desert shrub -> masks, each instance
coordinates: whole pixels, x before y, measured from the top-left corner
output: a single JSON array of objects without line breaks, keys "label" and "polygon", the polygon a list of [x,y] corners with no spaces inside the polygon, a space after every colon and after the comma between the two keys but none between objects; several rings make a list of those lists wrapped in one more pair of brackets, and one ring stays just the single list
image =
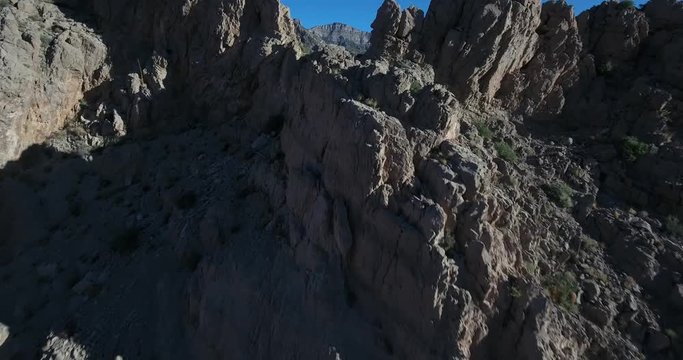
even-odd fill
[{"label": "desert shrub", "polygon": [[597,252],[601,247],[600,243],[597,241],[589,237],[583,235],[582,240],[582,246],[585,251],[590,252]]},{"label": "desert shrub", "polygon": [[608,284],[609,282],[609,277],[607,274],[600,270],[595,268],[587,268],[586,273],[592,278],[603,284]]},{"label": "desert shrub", "polygon": [[569,168],[569,171],[571,175],[574,179],[579,180],[586,178],[588,175],[588,171],[580,166],[574,165]]},{"label": "desert shrub", "polygon": [[410,89],[409,89],[411,94],[417,94],[423,87],[421,83],[419,81],[415,80],[411,83]]},{"label": "desert shrub", "polygon": [[573,191],[567,184],[561,181],[556,182],[545,186],[544,190],[550,199],[560,206],[566,208],[572,207],[574,204],[572,199]]},{"label": "desert shrub", "polygon": [[514,285],[512,285],[510,290],[511,296],[514,298],[519,298],[523,296],[523,294],[522,290],[518,287]]},{"label": "desert shrub", "polygon": [[141,229],[136,227],[132,227],[125,230],[120,233],[112,239],[111,248],[113,251],[122,255],[127,255],[132,253],[136,251],[140,244]]},{"label": "desert shrub", "polygon": [[495,148],[499,156],[503,159],[509,162],[515,162],[519,159],[518,158],[514,150],[510,145],[505,142],[501,141],[495,144]]},{"label": "desert shrub", "polygon": [[446,254],[447,257],[452,258],[454,257],[456,249],[455,250],[456,244],[456,240],[455,236],[451,231],[447,231],[444,236],[443,239],[440,244]]},{"label": "desert shrub", "polygon": [[627,275],[623,281],[623,287],[630,290],[637,290],[639,287],[638,283],[636,281],[633,277]]},{"label": "desert shrub", "polygon": [[668,216],[665,220],[665,229],[670,233],[674,235],[681,236],[683,236],[683,225],[678,218],[672,215],[673,216]]},{"label": "desert shrub", "polygon": [[637,138],[632,136],[626,136],[622,141],[622,148],[621,146],[623,156],[627,161],[632,162],[636,161],[641,157],[650,153],[650,146]]},{"label": "desert shrub", "polygon": [[608,61],[597,66],[596,71],[598,75],[602,76],[606,76],[610,74],[611,74],[614,69],[612,62]]},{"label": "desert shrub", "polygon": [[378,109],[379,109],[379,104],[377,100],[373,98],[369,97],[367,97],[363,94],[358,94],[355,96],[355,100],[373,108]]},{"label": "desert shrub", "polygon": [[560,272],[546,278],[543,283],[551,298],[556,304],[568,310],[572,311],[576,310],[577,295],[579,287],[576,277],[572,272]]},{"label": "desert shrub", "polygon": [[474,124],[480,136],[485,139],[489,139],[493,138],[493,131],[482,121],[478,121],[474,123]]},{"label": "desert shrub", "polygon": [[362,101],[365,105],[372,107],[372,108],[379,109],[379,105],[377,100],[373,98],[368,97],[364,97]]},{"label": "desert shrub", "polygon": [[635,7],[635,2],[632,0],[623,0],[619,3],[619,7],[622,9],[636,8]]}]

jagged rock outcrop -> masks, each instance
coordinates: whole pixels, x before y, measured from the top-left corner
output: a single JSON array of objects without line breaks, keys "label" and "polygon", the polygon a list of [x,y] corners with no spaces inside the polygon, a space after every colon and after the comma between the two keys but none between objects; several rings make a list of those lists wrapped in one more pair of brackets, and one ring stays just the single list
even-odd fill
[{"label": "jagged rock outcrop", "polygon": [[489,103],[495,98],[502,101],[502,105],[513,112],[528,115],[556,115],[563,110],[565,102],[564,94],[578,79],[578,63],[582,48],[578,27],[571,7],[564,2],[550,2],[543,4],[542,11],[535,2],[520,3],[512,2],[486,3],[470,5],[454,1],[433,1],[425,18],[420,10],[410,8],[402,12],[396,1],[385,1],[379,11],[377,19],[373,25],[372,45],[368,54],[373,57],[397,57],[433,64],[439,82],[447,84],[460,100]]},{"label": "jagged rock outcrop", "polygon": [[[182,122],[197,115],[187,111],[193,108],[203,109],[212,108],[214,115],[209,114],[210,120],[218,120],[212,117],[242,111],[250,100],[243,90],[248,87],[254,72],[269,55],[285,45],[300,49],[294,23],[289,16],[289,10],[276,0],[249,1],[241,0],[214,0],[189,3],[177,0],[171,3],[148,0],[141,3],[134,1],[121,1],[114,4],[106,0],[92,2],[83,1],[78,5],[90,9],[97,18],[101,28],[112,37],[125,37],[112,42],[118,56],[115,60],[123,69],[119,81],[126,85],[131,78],[141,86],[132,86],[133,100],[124,99],[120,101],[125,108],[138,107],[141,119],[137,122],[145,124],[154,119],[165,117],[169,123],[174,119]],[[140,16],[154,20],[143,22],[137,20]],[[219,73],[230,74],[230,78],[214,76]],[[177,99],[187,99],[179,104]],[[223,104],[217,109],[216,103]]]},{"label": "jagged rock outcrop", "polygon": [[[603,51],[599,40],[583,48],[587,33],[614,35],[592,20],[579,27],[565,3],[434,0],[426,16],[414,8],[402,12],[394,1],[386,0],[379,10],[367,56],[357,57],[338,46],[325,46],[305,56],[288,11],[275,0],[137,1],[60,1],[59,5],[89,12],[108,51],[111,79],[86,98],[79,121],[42,145],[34,145],[0,172],[0,318],[13,332],[0,347],[0,357],[126,358],[477,359],[671,359],[680,355],[682,249],[680,224],[667,215],[680,211],[680,94],[676,84],[657,81],[680,70],[667,60],[645,64],[642,59],[667,51],[677,60],[680,6],[667,0],[655,0],[641,12],[606,3],[590,10],[591,14],[615,14],[616,23],[630,17],[648,24],[649,33],[633,41],[617,38],[615,51]],[[597,113],[585,131],[557,130],[556,123],[571,120],[570,108],[585,101],[611,107],[612,113]],[[619,59],[613,77],[596,72],[595,60]],[[621,137],[637,135],[660,141],[645,154],[639,143]],[[88,126],[91,116],[111,118],[111,128]],[[130,138],[109,143],[106,137],[126,130]],[[627,37],[643,28],[624,26]]]},{"label": "jagged rock outcrop", "polygon": [[108,56],[107,48],[91,28],[68,17],[56,6],[47,2],[25,1],[12,1],[0,8],[0,166],[19,157],[20,153],[33,144],[42,142],[55,132],[63,127],[66,121],[74,118],[79,109],[79,102],[87,92],[108,80],[109,70],[106,60]]},{"label": "jagged rock outcrop", "polygon": [[[664,213],[680,213],[679,181],[680,173],[673,164],[681,160],[680,141],[676,136],[681,98],[678,82],[673,83],[669,80],[678,76],[672,63],[681,51],[681,45],[676,36],[680,31],[681,23],[663,25],[660,13],[667,12],[666,18],[680,16],[682,10],[679,3],[659,0],[650,2],[641,11],[615,3],[604,3],[585,12],[578,18],[584,46],[584,55],[580,67],[580,81],[566,94],[568,103],[563,114],[567,123],[585,127],[587,131],[604,130],[594,141],[593,151],[602,164],[605,196],[616,193],[623,194],[628,201],[646,207],[652,206]],[[641,149],[637,159],[628,155],[638,145]]]},{"label": "jagged rock outcrop", "polygon": [[372,25],[373,30],[372,35],[370,40],[371,46],[368,52],[368,57],[379,58],[385,57],[390,58],[401,58],[405,57],[411,59],[420,60],[422,56],[418,51],[421,30],[424,20],[424,15],[423,11],[415,7],[410,7],[403,12],[395,1],[385,1],[379,9],[375,20]]},{"label": "jagged rock outcrop", "polygon": [[[147,1],[141,3],[98,1],[62,1],[57,4],[67,7],[60,8],[52,4],[27,0],[2,7],[3,81],[3,122],[0,164],[12,159],[31,144],[40,142],[62,127],[67,119],[78,117],[87,122],[97,121],[97,129],[104,128],[104,133],[125,134],[121,121],[132,130],[155,125],[168,126],[175,123],[186,123],[193,115],[189,109],[206,107],[218,101],[225,104],[217,113],[238,112],[249,99],[232,96],[242,92],[260,61],[283,45],[289,44],[300,49],[288,9],[276,1],[204,1],[194,4]],[[90,11],[103,35],[102,40],[86,26],[72,19],[75,9]],[[78,101],[83,98],[85,92],[94,108],[80,109]],[[229,81],[211,75],[219,72],[235,74]],[[165,124],[153,124],[152,119],[166,118]],[[211,94],[224,94],[221,99],[212,98]],[[138,21],[142,17],[151,21]]]},{"label": "jagged rock outcrop", "polygon": [[496,96],[502,100],[502,105],[511,111],[537,117],[542,116],[546,117],[560,114],[564,108],[566,100],[564,95],[579,79],[578,64],[582,49],[582,43],[579,35],[579,31],[572,7],[563,1],[551,1],[543,4],[541,15],[541,23],[536,31],[539,35],[538,47],[532,59],[518,71],[506,75]]},{"label": "jagged rock outcrop", "polygon": [[627,8],[621,4],[615,2],[601,5],[580,14],[577,19],[584,48],[584,53],[593,55],[597,66],[602,71],[612,71],[614,66],[635,60],[640,45],[648,35],[649,27],[645,14],[633,8]]},{"label": "jagged rock outcrop", "polygon": [[658,80],[681,91],[681,80],[683,80],[683,73],[680,68],[675,64],[680,64],[681,56],[683,56],[683,44],[680,36],[683,31],[683,6],[680,2],[665,0],[653,0],[645,5],[643,10],[648,19],[649,27],[651,34],[646,45],[647,51],[647,58],[654,58],[658,60],[649,65],[645,65],[656,75]]},{"label": "jagged rock outcrop", "polygon": [[460,98],[465,99],[474,96],[481,96],[487,100],[492,99],[497,91],[504,76],[521,68],[531,59],[538,39],[535,29],[538,27],[541,9],[537,1],[494,1],[478,3],[466,3],[470,6],[460,6],[459,2],[439,0],[432,2],[426,15],[423,30],[423,47],[426,60],[434,65],[438,81],[449,84]]}]

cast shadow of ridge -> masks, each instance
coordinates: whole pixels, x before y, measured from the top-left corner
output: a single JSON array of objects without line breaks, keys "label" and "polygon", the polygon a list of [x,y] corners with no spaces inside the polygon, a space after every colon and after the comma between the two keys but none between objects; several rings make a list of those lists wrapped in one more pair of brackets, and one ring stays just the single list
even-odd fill
[{"label": "cast shadow of ridge", "polygon": [[[33,359],[38,354],[88,353],[89,358],[153,359],[202,358],[209,355],[243,354],[243,358],[267,358],[279,352],[304,353],[303,358],[314,358],[328,352],[331,340],[339,350],[346,344],[361,354],[371,350],[358,346],[373,334],[372,325],[346,304],[340,284],[334,282],[311,289],[288,248],[285,229],[270,206],[268,196],[249,181],[249,171],[262,155],[233,140],[235,126],[220,128],[197,128],[144,140],[124,141],[92,153],[79,155],[62,153],[46,145],[34,145],[0,171],[0,316],[0,322],[10,327],[10,337],[0,349],[0,359]],[[262,324],[270,324],[282,330],[275,336],[272,328]],[[326,274],[331,279],[341,278],[341,274]]]},{"label": "cast shadow of ridge", "polygon": [[[242,198],[252,192],[244,177],[239,177],[241,161],[228,153],[235,146],[224,134],[232,131],[213,128],[195,128],[172,134],[160,134],[154,137],[130,137],[105,148],[79,154],[61,152],[46,144],[32,146],[0,170],[0,315],[0,322],[10,327],[10,337],[0,349],[1,359],[33,359],[43,346],[49,347],[46,353],[81,349],[92,358],[112,358],[118,354],[126,358],[189,358],[185,331],[194,320],[189,319],[186,292],[190,281],[205,255],[199,241],[200,225],[211,208],[222,206],[215,227],[203,227],[221,243],[239,242],[240,253],[269,254],[256,246],[276,248],[265,241],[256,245],[248,240],[260,237],[264,231],[253,221],[239,219],[232,207],[240,207],[245,217],[254,216],[248,209],[267,205],[267,198]],[[229,231],[221,227],[228,221],[240,226]]]},{"label": "cast shadow of ridge", "polygon": [[[0,359],[31,359],[45,346],[51,348],[45,353],[82,349],[92,356],[104,358],[120,354],[132,358],[152,358],[155,354],[144,345],[154,338],[143,325],[155,323],[160,311],[179,307],[179,289],[190,273],[169,247],[163,245],[163,215],[171,216],[172,209],[165,209],[159,198],[159,191],[148,183],[150,174],[135,168],[136,163],[131,157],[140,155],[141,148],[134,144],[123,144],[114,150],[94,155],[90,162],[78,156],[58,152],[46,145],[35,145],[26,150],[18,160],[10,163],[0,171],[0,225],[3,234],[0,243],[1,282],[0,291],[0,321],[10,327],[10,337],[0,349]],[[174,351],[182,351],[182,336],[172,336],[178,346],[168,345]],[[169,331],[181,331],[182,327],[177,326]]]}]

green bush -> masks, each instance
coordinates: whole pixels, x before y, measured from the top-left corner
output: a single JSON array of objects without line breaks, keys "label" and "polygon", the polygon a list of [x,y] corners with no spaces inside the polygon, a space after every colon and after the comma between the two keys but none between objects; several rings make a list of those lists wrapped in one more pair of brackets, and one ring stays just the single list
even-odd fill
[{"label": "green bush", "polygon": [[636,8],[635,7],[635,2],[632,0],[623,0],[619,3],[619,7],[622,9]]},{"label": "green bush", "polygon": [[523,296],[523,293],[521,289],[516,286],[512,285],[514,286],[511,286],[511,296],[514,298],[519,298]]},{"label": "green bush", "polygon": [[587,252],[597,252],[601,247],[600,243],[597,241],[589,237],[583,235],[582,240],[582,245],[583,249]]},{"label": "green bush", "polygon": [[641,141],[637,138],[632,136],[626,136],[622,141],[622,153],[625,159],[630,162],[634,162],[643,156],[649,154],[651,150],[649,145]]},{"label": "green bush", "polygon": [[683,225],[677,217],[673,216],[668,216],[665,221],[665,227],[668,232],[674,235],[681,236],[683,236]]},{"label": "green bush", "polygon": [[586,269],[586,273],[592,278],[598,281],[603,284],[608,284],[609,280],[609,276],[607,274],[600,270],[595,268],[589,267],[590,268]]},{"label": "green bush", "polygon": [[570,311],[575,311],[576,309],[577,297],[579,286],[575,275],[570,272],[562,272],[550,276],[544,280],[543,284],[549,294],[551,299],[558,305]]},{"label": "green bush", "polygon": [[421,91],[423,87],[422,85],[419,81],[415,80],[411,83],[410,90],[411,94],[415,95],[416,94]]},{"label": "green bush", "polygon": [[476,121],[474,124],[480,136],[485,139],[489,139],[493,138],[493,131],[482,121]]},{"label": "green bush", "polygon": [[377,100],[373,98],[367,97],[365,98],[363,98],[362,102],[366,105],[376,109],[379,109],[379,105]]},{"label": "green bush", "polygon": [[377,100],[373,98],[369,97],[367,97],[363,94],[359,94],[355,96],[355,100],[373,108],[378,109],[379,109],[379,104]]},{"label": "green bush", "polygon": [[556,182],[556,183],[544,186],[544,190],[550,199],[552,200],[560,206],[566,208],[572,207],[574,205],[572,197],[574,191],[565,183],[561,181]]},{"label": "green bush", "polygon": [[499,156],[503,159],[509,162],[515,162],[519,159],[518,158],[514,150],[510,145],[505,142],[501,141],[495,144],[495,148]]}]

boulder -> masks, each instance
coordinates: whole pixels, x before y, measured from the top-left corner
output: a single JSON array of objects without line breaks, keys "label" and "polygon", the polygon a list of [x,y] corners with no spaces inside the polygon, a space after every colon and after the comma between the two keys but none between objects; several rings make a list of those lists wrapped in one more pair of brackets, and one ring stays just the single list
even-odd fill
[{"label": "boulder", "polygon": [[3,345],[9,337],[10,335],[9,327],[1,323],[0,324],[0,347],[4,346]]}]

